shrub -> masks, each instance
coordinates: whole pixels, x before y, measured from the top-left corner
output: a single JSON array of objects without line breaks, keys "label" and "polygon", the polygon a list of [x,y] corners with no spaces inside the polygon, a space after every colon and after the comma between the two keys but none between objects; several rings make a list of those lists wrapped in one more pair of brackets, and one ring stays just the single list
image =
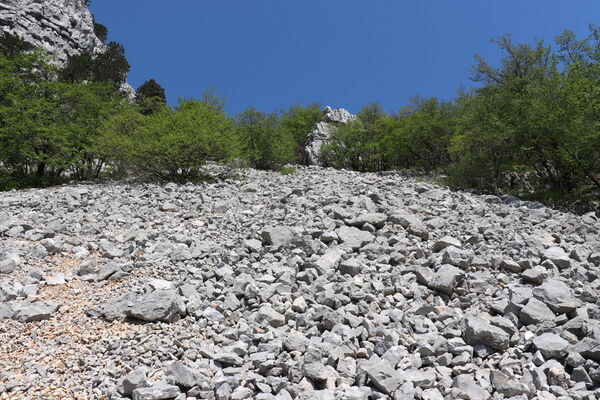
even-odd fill
[{"label": "shrub", "polygon": [[235,145],[233,125],[222,110],[196,100],[181,100],[173,112],[167,108],[149,116],[143,116],[131,110],[127,110],[106,123],[103,128],[99,146],[113,154],[113,161],[126,160],[127,164],[136,172],[157,177],[160,179],[181,182],[197,179],[202,176],[201,170],[207,161],[225,162],[235,155]]},{"label": "shrub", "polygon": [[288,162],[292,161],[294,155],[293,151],[294,147],[293,139],[289,131],[280,128],[278,119],[275,113],[267,115],[252,108],[250,108],[237,116],[236,120],[237,134],[240,145],[241,155],[252,167],[259,169],[276,169]]}]

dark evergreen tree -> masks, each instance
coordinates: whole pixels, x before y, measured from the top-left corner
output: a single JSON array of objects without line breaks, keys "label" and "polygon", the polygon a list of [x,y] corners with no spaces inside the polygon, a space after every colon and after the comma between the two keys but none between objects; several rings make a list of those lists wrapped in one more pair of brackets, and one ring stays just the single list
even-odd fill
[{"label": "dark evergreen tree", "polygon": [[94,33],[102,42],[106,42],[108,35],[108,29],[105,25],[95,22],[94,23]]},{"label": "dark evergreen tree", "polygon": [[32,46],[17,36],[10,34],[6,33],[4,34],[0,34],[0,53],[6,56],[11,57],[21,54],[32,49]]},{"label": "dark evergreen tree", "polygon": [[122,45],[116,42],[110,42],[104,52],[99,54],[95,57],[88,53],[82,53],[69,57],[68,61],[64,68],[60,71],[59,76],[60,80],[68,82],[75,82],[90,81],[111,83],[119,87],[126,79],[130,66],[124,55],[124,49]]},{"label": "dark evergreen tree", "polygon": [[150,115],[164,107],[166,103],[165,89],[153,79],[145,81],[136,91],[137,95],[136,102],[140,108],[140,112],[145,115]]}]

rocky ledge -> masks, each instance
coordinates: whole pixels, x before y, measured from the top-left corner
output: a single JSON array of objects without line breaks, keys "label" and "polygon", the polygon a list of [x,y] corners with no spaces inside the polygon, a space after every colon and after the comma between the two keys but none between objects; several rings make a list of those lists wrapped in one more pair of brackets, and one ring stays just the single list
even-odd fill
[{"label": "rocky ledge", "polygon": [[364,174],[311,167],[286,176],[271,172],[240,171],[238,178],[210,184],[164,185],[137,183],[109,183],[1,193],[0,207],[0,398],[267,399],[600,399],[600,223],[595,215],[576,216],[513,199],[454,192],[398,174]]}]

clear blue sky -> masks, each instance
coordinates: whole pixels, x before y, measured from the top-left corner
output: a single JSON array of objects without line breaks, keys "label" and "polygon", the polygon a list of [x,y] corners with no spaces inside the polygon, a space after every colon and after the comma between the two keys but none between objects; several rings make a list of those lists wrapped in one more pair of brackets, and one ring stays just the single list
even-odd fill
[{"label": "clear blue sky", "polygon": [[314,102],[355,111],[372,100],[381,103],[386,111],[397,110],[416,94],[447,99],[453,97],[461,83],[470,86],[468,68],[476,52],[491,62],[499,61],[499,50],[489,39],[511,32],[516,42],[531,42],[535,36],[551,41],[565,29],[573,29],[581,38],[588,33],[588,22],[600,23],[600,0],[505,0],[499,1],[477,0],[216,0],[92,0],[91,10],[109,30],[109,39],[123,43],[131,66],[129,80],[134,88],[150,78],[156,79],[166,90],[169,103],[174,104],[179,96],[200,97],[203,90],[212,84],[227,100],[227,112],[237,113],[250,106],[266,112],[277,111],[297,102],[305,104]]}]

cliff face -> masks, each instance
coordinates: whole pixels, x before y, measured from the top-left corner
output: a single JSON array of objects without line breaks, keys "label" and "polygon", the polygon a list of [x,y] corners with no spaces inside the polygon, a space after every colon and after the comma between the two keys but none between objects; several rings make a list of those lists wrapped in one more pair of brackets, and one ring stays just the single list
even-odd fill
[{"label": "cliff face", "polygon": [[[96,53],[103,52],[107,47],[94,33],[94,23],[92,15],[82,0],[0,0],[0,32],[14,34],[35,47],[43,49],[56,58],[56,62],[60,65],[64,64],[69,56],[83,52]],[[135,97],[135,91],[126,81],[126,76],[119,90],[127,97],[131,98]]]},{"label": "cliff face", "polygon": [[83,51],[92,52],[102,51],[104,44],[95,36],[93,26],[93,17],[82,0],[0,0],[0,31],[18,36],[35,47],[40,47],[56,57],[58,63],[64,63],[69,56]]}]

